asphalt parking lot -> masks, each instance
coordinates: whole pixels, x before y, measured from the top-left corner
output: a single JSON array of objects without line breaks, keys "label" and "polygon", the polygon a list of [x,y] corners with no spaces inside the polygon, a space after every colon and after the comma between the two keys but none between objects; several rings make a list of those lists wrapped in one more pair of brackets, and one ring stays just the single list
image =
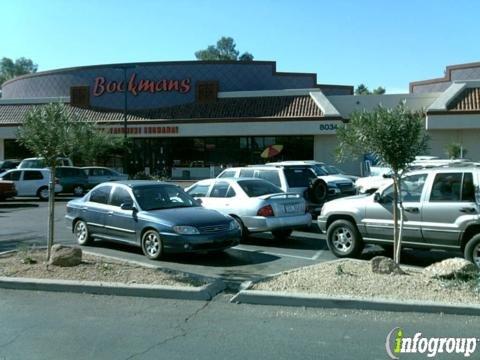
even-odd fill
[{"label": "asphalt parking lot", "polygon": [[[240,245],[228,250],[223,254],[167,255],[160,261],[152,261],[147,259],[138,247],[102,241],[97,241],[92,245],[83,249],[96,253],[126,259],[163,266],[172,269],[209,276],[220,277],[228,282],[237,283],[247,280],[252,280],[279,272],[335,259],[328,249],[325,240],[325,235],[320,233],[315,223],[311,228],[304,231],[295,231],[291,239],[284,241],[275,241],[270,234],[259,234],[251,237]],[[0,252],[15,249],[22,246],[46,246],[48,203],[39,201],[33,198],[26,198],[0,202]],[[424,266],[453,255],[440,251],[422,251],[405,249],[402,254],[402,263],[418,266]],[[65,225],[64,219],[66,202],[71,199],[68,197],[58,197],[55,208],[55,243],[74,244],[72,235]],[[367,247],[362,256],[365,260],[377,255],[385,255],[384,251],[377,247]]]}]

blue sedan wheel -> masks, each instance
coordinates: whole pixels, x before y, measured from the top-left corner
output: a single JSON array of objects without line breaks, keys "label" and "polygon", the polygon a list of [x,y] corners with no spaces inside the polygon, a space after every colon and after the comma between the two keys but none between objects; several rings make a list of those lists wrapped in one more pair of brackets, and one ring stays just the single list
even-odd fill
[{"label": "blue sedan wheel", "polygon": [[162,241],[158,232],[154,230],[148,230],[143,234],[141,243],[143,252],[145,256],[146,256],[150,259],[156,259],[160,258],[163,252],[163,245]]},{"label": "blue sedan wheel", "polygon": [[74,230],[74,235],[75,239],[79,245],[86,245],[90,243],[91,242],[91,238],[88,230],[87,225],[83,220],[79,220],[75,223]]}]

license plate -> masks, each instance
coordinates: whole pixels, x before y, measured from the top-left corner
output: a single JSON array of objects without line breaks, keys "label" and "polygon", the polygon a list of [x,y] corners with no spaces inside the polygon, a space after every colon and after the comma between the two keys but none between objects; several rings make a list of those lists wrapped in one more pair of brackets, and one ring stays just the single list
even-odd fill
[{"label": "license plate", "polygon": [[285,205],[285,211],[288,213],[295,212],[296,210],[296,206],[294,205]]}]

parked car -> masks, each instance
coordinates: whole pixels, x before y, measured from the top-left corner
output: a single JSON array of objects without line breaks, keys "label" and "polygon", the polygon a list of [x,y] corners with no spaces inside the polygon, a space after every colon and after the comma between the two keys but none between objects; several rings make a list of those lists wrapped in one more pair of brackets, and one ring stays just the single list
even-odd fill
[{"label": "parked car", "polygon": [[5,180],[0,180],[0,201],[2,201],[9,198],[14,197],[18,194],[17,193],[14,182]]},{"label": "parked car", "polygon": [[20,164],[20,160],[14,159],[7,159],[5,160],[0,160],[0,173],[1,173],[7,170],[14,169]]},{"label": "parked car", "polygon": [[85,190],[89,188],[88,179],[86,172],[82,168],[76,167],[67,166],[57,167],[55,175],[59,180],[60,185],[62,186],[62,193],[73,193],[74,196],[81,196],[84,194]]},{"label": "parked car", "polygon": [[265,180],[252,178],[246,179],[211,179],[200,181],[187,188],[186,192],[195,198],[200,199],[204,207],[220,211],[233,217],[239,224],[244,239],[249,233],[264,232],[270,231],[276,239],[283,240],[289,237],[294,229],[311,225],[311,216],[307,211],[305,200],[299,194],[283,192],[280,188]]},{"label": "parked car", "polygon": [[88,183],[91,188],[101,183],[109,181],[117,181],[128,180],[128,175],[120,173],[112,169],[105,167],[95,167],[92,166],[88,167],[84,167],[82,168],[86,173],[88,177]]},{"label": "parked car", "polygon": [[345,179],[349,179],[350,181],[355,182],[358,177],[353,175],[348,175],[342,170],[332,165],[323,162],[312,160],[303,160],[301,161],[286,161],[266,163],[265,165],[271,165],[275,166],[280,165],[308,165],[312,167],[317,176],[333,175],[337,175]]},{"label": "parked car", "polygon": [[[47,200],[49,197],[49,188],[50,170],[44,168],[42,169],[17,169],[9,170],[1,174],[0,175],[0,180],[8,180],[14,182],[18,197],[27,197],[34,196],[38,197],[42,200]],[[58,193],[63,189],[56,179],[55,192]]]},{"label": "parked car", "polygon": [[[440,167],[413,171],[402,177],[402,192],[401,196],[405,213],[402,242],[405,247],[453,250],[463,251],[465,258],[474,262],[480,267],[480,205],[477,190],[480,184],[480,169],[475,167]],[[389,185],[370,195],[366,194],[332,201],[325,204],[318,219],[318,224],[321,230],[327,233],[327,245],[337,257],[351,257],[359,255],[365,244],[393,245],[393,217],[392,213],[393,185]]]},{"label": "parked car", "polygon": [[216,178],[226,178],[230,177],[237,178],[260,178],[269,181],[287,193],[297,193],[304,197],[307,201],[309,212],[314,214],[318,214],[324,202],[335,198],[355,194],[355,189],[352,181],[347,178],[336,175],[324,175],[316,173],[314,165],[308,164],[291,165],[286,163],[276,163],[276,165],[258,165],[245,167],[229,168],[220,173]]},{"label": "parked car", "polygon": [[70,201],[67,205],[66,221],[78,244],[86,245],[94,238],[112,241],[124,242],[139,246],[148,258],[157,259],[167,252],[192,252],[221,251],[239,243],[240,231],[238,224],[232,217],[220,213],[214,210],[206,209],[201,206],[178,186],[166,183],[136,180],[136,181],[109,182],[98,185],[82,198]]},{"label": "parked car", "polygon": [[356,180],[355,185],[357,192],[361,194],[364,193],[370,194],[375,192],[380,188],[392,183],[392,171],[389,167],[375,166],[371,166],[369,172],[369,176],[361,177]]},{"label": "parked car", "polygon": [[[19,165],[18,166],[19,169],[34,168],[43,168],[47,167],[46,162],[45,164],[45,159],[41,157],[36,157],[34,158],[27,158],[21,161]],[[73,166],[73,163],[70,158],[58,157],[56,163],[57,166]]]},{"label": "parked car", "polygon": [[[358,193],[373,193],[380,188],[392,183],[392,172],[391,168],[384,166],[371,166],[369,169],[369,176],[358,178],[355,184]],[[407,170],[410,171],[421,169],[440,167],[444,167],[472,165],[478,166],[478,163],[473,163],[467,160],[461,159],[443,159],[433,156],[417,156],[413,162],[408,166]]]}]

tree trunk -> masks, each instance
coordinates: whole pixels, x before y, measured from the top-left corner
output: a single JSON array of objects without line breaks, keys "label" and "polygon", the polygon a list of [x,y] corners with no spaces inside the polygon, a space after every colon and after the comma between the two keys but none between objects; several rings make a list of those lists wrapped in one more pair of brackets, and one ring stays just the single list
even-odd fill
[{"label": "tree trunk", "polygon": [[396,263],[396,256],[399,246],[398,222],[398,193],[397,189],[398,173],[394,173],[393,178],[393,202],[392,206],[393,210],[393,221],[394,253],[393,251],[394,256],[394,260]]},{"label": "tree trunk", "polygon": [[48,201],[49,213],[48,226],[47,259],[47,263],[50,259],[51,253],[51,249],[53,245],[54,233],[54,214],[55,192],[55,177],[56,169],[55,165],[50,168],[51,172],[50,171],[49,188],[49,197]]},{"label": "tree trunk", "polygon": [[401,192],[402,187],[401,186],[401,181],[400,177],[397,181],[397,190],[399,195],[399,199],[398,203],[399,205],[398,209],[400,217],[400,226],[398,236],[397,247],[395,250],[394,257],[394,261],[398,264],[400,264],[401,250],[402,239],[403,235],[404,215],[404,210]]}]

